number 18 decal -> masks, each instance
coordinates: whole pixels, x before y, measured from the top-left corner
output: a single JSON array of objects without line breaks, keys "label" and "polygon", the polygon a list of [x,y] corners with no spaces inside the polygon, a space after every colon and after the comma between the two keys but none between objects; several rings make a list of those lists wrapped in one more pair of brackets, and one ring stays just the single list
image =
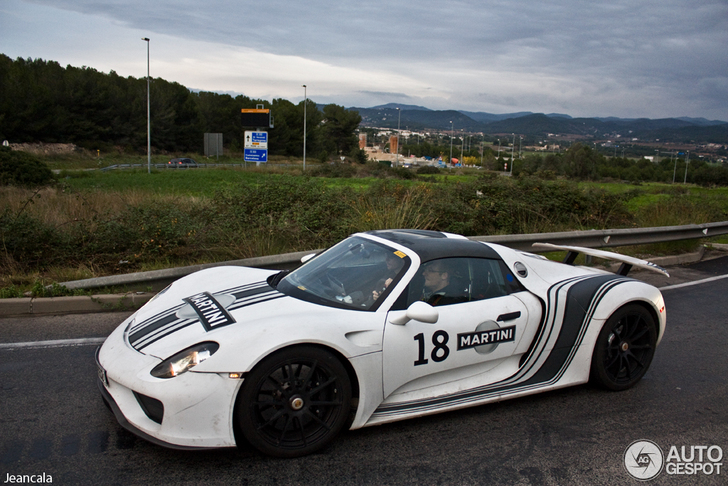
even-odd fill
[{"label": "number 18 decal", "polygon": [[[447,344],[449,340],[449,336],[447,332],[442,330],[437,330],[432,337],[432,342],[433,348],[429,355],[433,362],[442,362],[449,356],[450,350]],[[425,338],[423,333],[420,333],[414,336],[414,340],[418,342],[418,359],[414,363],[415,366],[427,364],[429,362],[425,355],[426,352],[425,347],[426,347]]]}]

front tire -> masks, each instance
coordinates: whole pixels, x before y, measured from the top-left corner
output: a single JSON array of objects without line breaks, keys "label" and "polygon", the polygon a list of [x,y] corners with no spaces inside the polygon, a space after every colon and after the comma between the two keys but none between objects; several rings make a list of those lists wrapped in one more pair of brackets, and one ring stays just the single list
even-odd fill
[{"label": "front tire", "polygon": [[340,431],[347,421],[351,407],[352,389],[346,369],[334,355],[323,349],[312,346],[299,346],[282,350],[262,360],[247,376],[237,400],[236,415],[241,432],[251,445],[263,453],[274,456],[290,458],[309,454],[327,445]]},{"label": "front tire", "polygon": [[592,358],[591,375],[592,382],[611,390],[619,391],[627,389],[635,385],[645,374],[653,358],[657,340],[657,327],[654,318],[650,312],[640,305],[630,304],[619,309],[607,320],[598,337]]}]

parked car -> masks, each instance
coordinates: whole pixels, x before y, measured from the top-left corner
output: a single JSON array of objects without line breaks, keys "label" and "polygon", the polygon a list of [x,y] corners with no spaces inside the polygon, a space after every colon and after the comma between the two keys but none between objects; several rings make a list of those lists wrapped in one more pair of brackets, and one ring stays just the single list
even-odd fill
[{"label": "parked car", "polygon": [[168,161],[168,167],[173,168],[194,168],[199,167],[197,163],[194,159],[190,158],[174,158]]},{"label": "parked car", "polygon": [[281,457],[303,456],[327,445],[344,428],[352,429],[494,402],[592,381],[610,390],[623,390],[636,384],[647,371],[666,326],[665,303],[658,288],[625,276],[633,265],[665,273],[664,269],[644,261],[604,251],[546,245],[547,250],[568,250],[568,262],[577,251],[622,261],[619,274],[552,261],[538,255],[441,232],[410,230],[387,230],[354,234],[290,272],[230,266],[205,269],[174,282],[121,324],[97,351],[98,385],[105,400],[125,428],[152,442],[176,448],[231,447],[245,440],[263,453]]}]

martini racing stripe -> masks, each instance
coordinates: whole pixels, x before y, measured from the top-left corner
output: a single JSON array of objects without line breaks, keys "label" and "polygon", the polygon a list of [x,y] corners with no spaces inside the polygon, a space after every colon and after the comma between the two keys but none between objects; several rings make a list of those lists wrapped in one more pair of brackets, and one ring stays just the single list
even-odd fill
[{"label": "martini racing stripe", "polygon": [[[182,317],[178,315],[185,307],[192,307],[187,303],[183,303],[166,310],[130,327],[127,333],[127,338],[130,345],[138,351],[172,334],[193,324],[200,322],[199,317],[195,318],[188,315]],[[213,293],[214,296],[227,295],[234,297],[234,301],[225,307],[227,312],[264,302],[284,297],[286,296],[272,288],[264,281],[244,285]]]},{"label": "martini racing stripe", "polygon": [[[457,393],[436,398],[380,405],[369,420],[439,410],[456,406],[464,406],[500,396],[502,397],[555,384],[563,375],[573,360],[577,348],[582,342],[592,316],[599,303],[609,290],[622,283],[630,281],[630,279],[612,275],[579,277],[561,282],[551,287],[548,292],[547,315],[543,328],[536,338],[537,343],[519,371],[511,377],[500,382]],[[544,349],[552,349],[547,354]]]},{"label": "martini racing stripe", "polygon": [[183,307],[180,305],[162,314],[160,314],[149,319],[130,329],[128,335],[129,343],[133,346],[146,336],[153,333],[159,329],[165,327],[178,321],[179,319],[176,315],[177,310]]},{"label": "martini racing stripe", "polygon": [[140,351],[149,345],[154,343],[167,336],[199,321],[196,319],[183,319],[185,320],[178,319],[165,327],[157,329],[156,331],[133,343],[132,346],[138,351]]}]

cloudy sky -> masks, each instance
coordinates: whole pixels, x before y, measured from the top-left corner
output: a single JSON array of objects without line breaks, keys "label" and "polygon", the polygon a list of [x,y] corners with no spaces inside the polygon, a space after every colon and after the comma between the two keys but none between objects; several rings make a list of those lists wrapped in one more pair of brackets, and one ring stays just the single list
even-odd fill
[{"label": "cloudy sky", "polygon": [[205,0],[0,0],[0,52],[12,57],[38,58],[141,78],[146,75],[146,44],[141,37],[150,37],[151,76],[176,81],[192,89],[239,94],[262,99],[284,98],[296,103],[303,99],[303,83],[310,99],[320,103],[367,107],[391,102],[413,104],[441,110],[451,109],[497,113],[524,111],[568,114],[573,116],[666,117],[690,116],[728,121],[728,0],[611,0],[603,3],[580,0],[437,0],[332,0]]}]

